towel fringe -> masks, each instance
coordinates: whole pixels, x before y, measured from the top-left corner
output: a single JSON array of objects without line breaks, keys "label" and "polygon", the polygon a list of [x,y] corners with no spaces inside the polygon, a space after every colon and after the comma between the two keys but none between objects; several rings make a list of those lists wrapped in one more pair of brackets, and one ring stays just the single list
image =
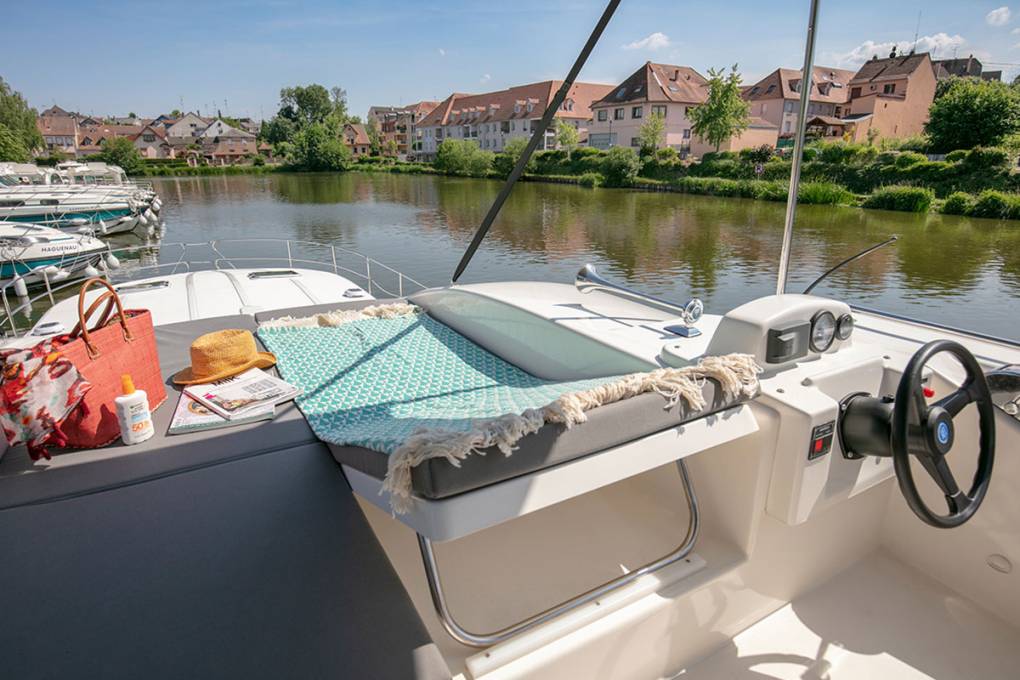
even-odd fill
[{"label": "towel fringe", "polygon": [[382,305],[374,305],[355,310],[349,310],[339,309],[307,317],[297,318],[288,316],[270,320],[261,324],[260,327],[269,328],[299,328],[322,327],[337,327],[355,321],[369,318],[390,319],[421,313],[420,307],[407,303],[391,303]]}]

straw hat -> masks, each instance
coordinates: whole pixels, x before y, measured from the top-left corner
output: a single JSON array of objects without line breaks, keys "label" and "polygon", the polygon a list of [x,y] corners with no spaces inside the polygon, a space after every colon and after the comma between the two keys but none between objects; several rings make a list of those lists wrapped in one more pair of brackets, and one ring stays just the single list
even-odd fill
[{"label": "straw hat", "polygon": [[192,365],[174,375],[173,382],[186,385],[212,382],[236,375],[253,367],[268,368],[276,363],[276,358],[271,352],[258,352],[254,337],[249,330],[227,329],[202,335],[193,342],[190,348]]}]

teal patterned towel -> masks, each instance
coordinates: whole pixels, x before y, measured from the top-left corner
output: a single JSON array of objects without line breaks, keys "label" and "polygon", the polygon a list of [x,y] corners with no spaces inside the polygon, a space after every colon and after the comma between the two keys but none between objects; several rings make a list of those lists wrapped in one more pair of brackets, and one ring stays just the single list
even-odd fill
[{"label": "teal patterned towel", "polygon": [[558,382],[540,379],[503,360],[413,306],[399,303],[356,310],[332,312],[305,319],[281,319],[262,324],[257,335],[276,356],[282,377],[304,391],[296,401],[317,437],[332,444],[358,446],[388,454],[388,472],[383,486],[396,513],[411,508],[411,469],[428,459],[443,457],[455,465],[468,455],[494,446],[510,456],[518,440],[550,422],[570,426],[586,421],[586,410],[648,391],[662,393],[666,409],[683,399],[694,411],[705,407],[700,384],[707,376],[716,379],[728,396],[756,393],[758,367],[745,355],[711,358],[696,367],[668,368],[625,376]]},{"label": "teal patterned towel", "polygon": [[261,327],[257,335],[277,358],[282,378],[304,390],[297,402],[316,435],[324,441],[342,445],[355,445],[391,455],[420,428],[462,432],[471,431],[477,421],[543,407],[568,392],[588,389],[608,379],[555,382],[540,379],[503,360],[424,313],[394,318],[365,318],[334,327]]}]

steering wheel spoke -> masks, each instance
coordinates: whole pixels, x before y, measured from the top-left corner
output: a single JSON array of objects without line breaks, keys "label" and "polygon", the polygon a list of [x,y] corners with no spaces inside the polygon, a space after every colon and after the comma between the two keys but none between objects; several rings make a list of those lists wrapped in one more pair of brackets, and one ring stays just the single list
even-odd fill
[{"label": "steering wheel spoke", "polygon": [[944,456],[936,454],[934,455],[920,455],[916,457],[941,490],[948,498],[957,496],[960,492],[959,487],[946,461]]},{"label": "steering wheel spoke", "polygon": [[955,391],[936,402],[933,405],[944,409],[953,417],[957,416],[964,408],[975,400],[974,395],[972,395],[972,385],[966,384]]}]

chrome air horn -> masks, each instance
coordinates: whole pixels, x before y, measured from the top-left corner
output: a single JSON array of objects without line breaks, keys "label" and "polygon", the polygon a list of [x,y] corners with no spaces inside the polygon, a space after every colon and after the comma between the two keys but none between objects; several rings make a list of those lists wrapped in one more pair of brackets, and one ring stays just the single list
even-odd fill
[{"label": "chrome air horn", "polygon": [[665,327],[665,330],[684,337],[695,337],[701,335],[701,331],[693,327],[703,314],[704,306],[701,300],[693,297],[685,306],[636,291],[609,281],[600,276],[593,265],[587,264],[576,273],[575,286],[579,292],[586,294],[596,290],[643,303],[650,304],[671,311],[680,313],[680,323]]}]

